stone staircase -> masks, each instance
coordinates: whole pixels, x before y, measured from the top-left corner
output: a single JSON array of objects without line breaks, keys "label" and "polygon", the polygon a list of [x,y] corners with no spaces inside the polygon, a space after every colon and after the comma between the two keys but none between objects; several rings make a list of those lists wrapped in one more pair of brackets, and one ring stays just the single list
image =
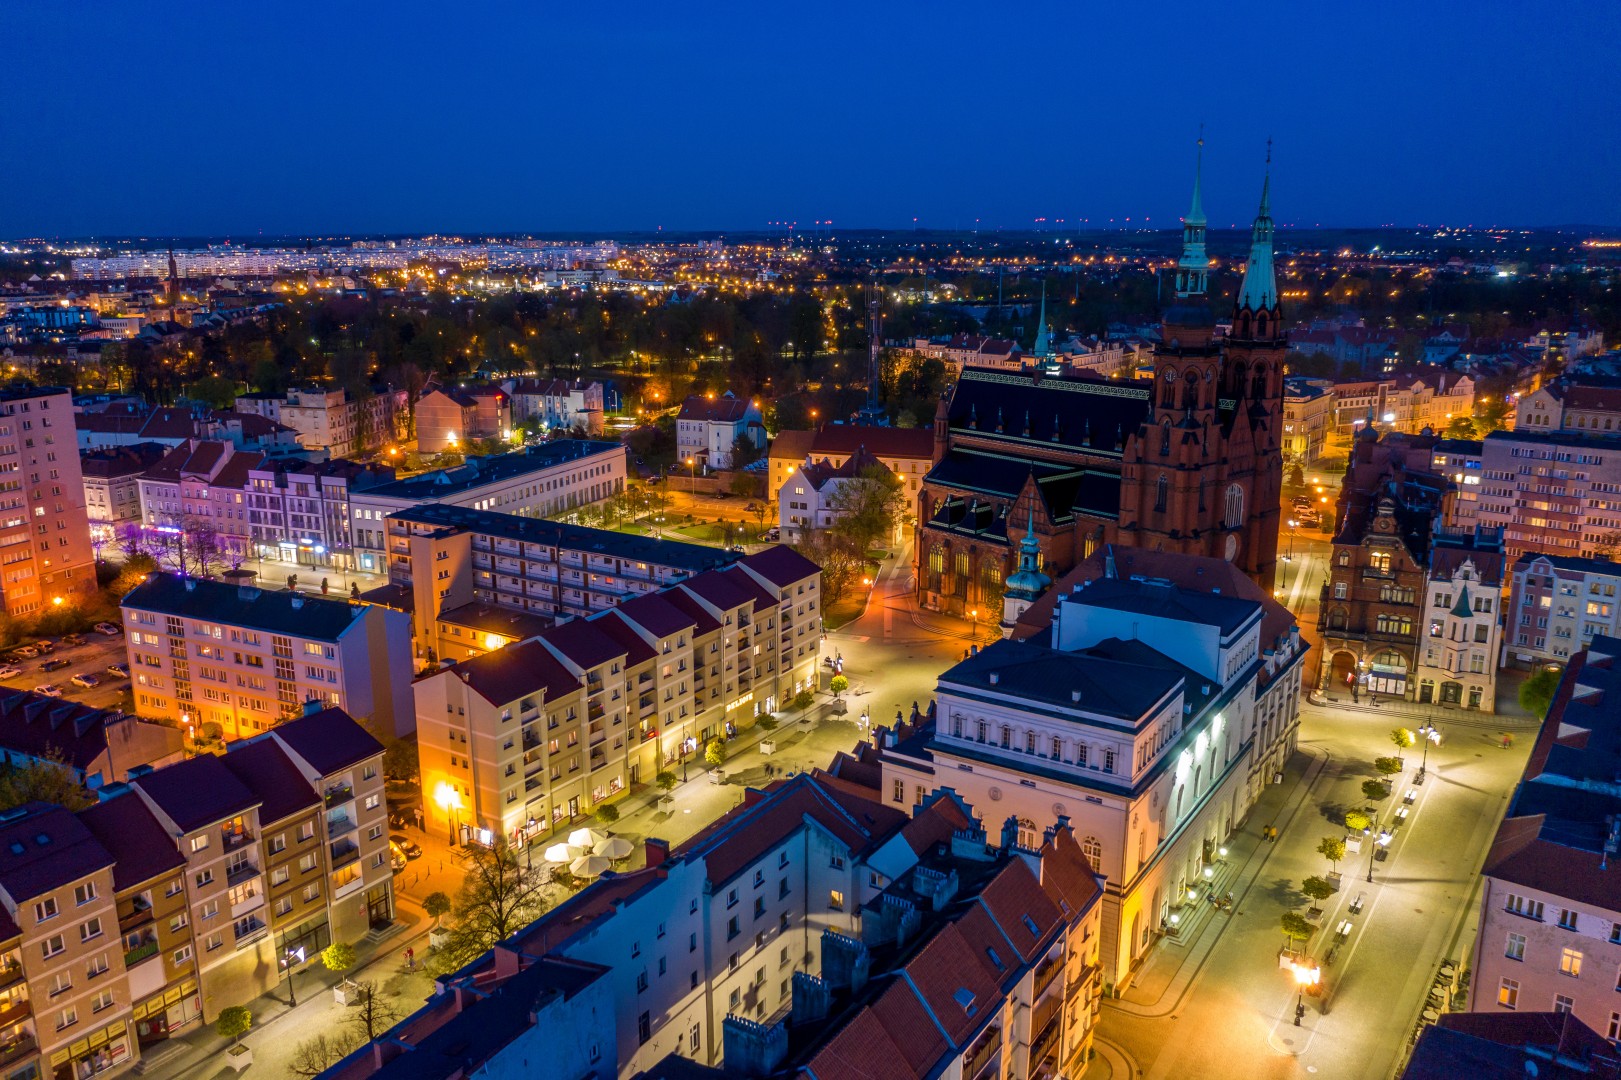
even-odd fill
[{"label": "stone staircase", "polygon": [[396,920],[382,927],[373,927],[365,936],[363,940],[369,945],[376,945],[404,931],[406,923]]}]

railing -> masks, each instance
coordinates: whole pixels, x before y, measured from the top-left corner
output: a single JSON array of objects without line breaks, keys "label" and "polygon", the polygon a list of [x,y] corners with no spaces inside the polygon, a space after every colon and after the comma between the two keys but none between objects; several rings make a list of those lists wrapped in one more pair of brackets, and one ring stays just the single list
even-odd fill
[{"label": "railing", "polygon": [[357,826],[354,820],[346,816],[331,818],[327,820],[327,833],[329,840],[334,840],[355,830]]},{"label": "railing", "polygon": [[254,839],[251,833],[246,830],[238,830],[227,828],[222,828],[222,840],[225,850],[230,851],[241,847]]},{"label": "railing", "polygon": [[349,801],[354,798],[353,788],[351,784],[345,784],[328,789],[323,797],[327,808]]},{"label": "railing", "polygon": [[240,948],[261,937],[267,932],[267,925],[258,915],[251,915],[237,921],[233,926],[236,947]]},{"label": "railing", "polygon": [[37,1052],[38,1048],[36,1040],[31,1034],[21,1033],[15,1038],[4,1043],[0,1043],[0,1067],[7,1066],[25,1058]]},{"label": "railing", "polygon": [[1061,955],[1046,958],[1035,970],[1033,995],[1038,998],[1062,969],[1065,958]]},{"label": "railing", "polygon": [[359,858],[359,846],[354,840],[344,840],[330,846],[330,859],[331,865],[334,870]]},{"label": "railing", "polygon": [[151,922],[154,917],[151,905],[137,907],[119,919],[119,924],[121,931],[129,931]]},{"label": "railing", "polygon": [[970,1080],[978,1080],[980,1074],[991,1063],[1000,1061],[1002,1045],[1001,1033],[999,1027],[991,1027],[983,1034],[978,1042],[970,1051],[970,1055],[965,1063],[962,1075]]},{"label": "railing", "polygon": [[131,968],[156,955],[160,947],[158,941],[154,939],[124,953],[125,968]]},{"label": "railing", "polygon": [[235,885],[248,878],[259,875],[259,868],[251,861],[245,861],[227,869],[226,880],[228,885]]}]

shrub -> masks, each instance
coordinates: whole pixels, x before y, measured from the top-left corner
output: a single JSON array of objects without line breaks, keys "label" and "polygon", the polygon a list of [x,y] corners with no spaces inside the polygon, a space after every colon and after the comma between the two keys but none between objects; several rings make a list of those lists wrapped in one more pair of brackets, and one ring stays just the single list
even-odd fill
[{"label": "shrub", "polygon": [[424,900],[423,905],[425,913],[437,922],[441,918],[451,910],[451,902],[447,894],[443,892],[437,891],[428,895]]},{"label": "shrub", "polygon": [[1374,768],[1384,776],[1392,776],[1402,771],[1403,765],[1401,759],[1394,757],[1380,757],[1374,760]]},{"label": "shrub", "polygon": [[1351,831],[1359,833],[1369,829],[1372,820],[1368,814],[1360,810],[1347,810],[1344,818],[1346,827]]},{"label": "shrub", "polygon": [[665,791],[671,790],[678,783],[678,779],[674,773],[669,771],[661,771],[655,778],[655,784],[661,789]]},{"label": "shrub", "polygon": [[620,812],[617,806],[611,803],[605,803],[595,809],[595,815],[598,820],[606,824],[616,823],[620,818]]},{"label": "shrub", "polygon": [[814,696],[811,690],[802,690],[792,699],[791,704],[794,708],[801,710],[808,709],[814,702]]},{"label": "shrub", "polygon": [[705,760],[712,766],[718,768],[725,763],[727,754],[724,742],[718,738],[710,740],[705,750]]},{"label": "shrub", "polygon": [[341,972],[353,966],[357,959],[355,947],[349,943],[335,942],[322,951],[321,956],[322,963],[329,971]]},{"label": "shrub", "polygon": [[1390,786],[1383,781],[1376,779],[1368,779],[1362,783],[1362,791],[1365,797],[1373,801],[1381,801],[1390,794]]},{"label": "shrub", "polygon": [[830,683],[830,688],[836,697],[849,689],[849,679],[845,676],[841,674],[833,677]]}]

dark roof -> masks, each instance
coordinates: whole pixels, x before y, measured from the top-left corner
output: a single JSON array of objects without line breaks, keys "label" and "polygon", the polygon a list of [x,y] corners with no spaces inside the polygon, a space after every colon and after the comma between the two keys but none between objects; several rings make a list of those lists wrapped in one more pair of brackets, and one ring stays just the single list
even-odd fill
[{"label": "dark roof", "polygon": [[114,857],[73,813],[59,806],[34,802],[0,815],[0,885],[19,903],[59,888],[113,865]]},{"label": "dark roof", "polygon": [[0,686],[0,748],[36,758],[57,757],[72,769],[82,771],[90,767],[107,748],[106,722],[118,714],[59,698],[52,698],[29,691]]},{"label": "dark roof", "polygon": [[239,587],[231,584],[155,571],[122,600],[123,607],[253,628],[269,632],[335,642],[367,609],[363,606],[291,592]]},{"label": "dark roof", "polygon": [[222,759],[229,770],[258,797],[260,804],[259,820],[262,827],[319,806],[321,802],[314,789],[280,745],[272,741],[257,741],[235,746]]},{"label": "dark roof", "polygon": [[342,708],[332,707],[282,722],[269,734],[323,776],[332,775],[382,753],[384,746]]},{"label": "dark roof", "polygon": [[[997,515],[1021,495],[1027,482],[1033,478],[1050,520],[1061,524],[1078,514],[1093,517],[1118,517],[1121,479],[1119,473],[1088,465],[1062,465],[1050,462],[1020,458],[984,450],[954,447],[932,468],[927,478],[930,484],[969,493],[956,500],[963,510],[971,513],[982,508]],[[937,512],[931,526],[961,529],[956,514]]]},{"label": "dark roof", "polygon": [[595,619],[573,620],[539,636],[568,660],[584,670],[596,668],[624,655],[626,651],[613,637],[599,628]]},{"label": "dark roof", "polygon": [[660,593],[649,593],[624,601],[618,605],[617,612],[657,637],[667,637],[692,628],[697,624],[694,617],[672,603],[667,595]]},{"label": "dark roof", "polygon": [[932,459],[934,439],[932,428],[894,428],[831,424],[815,432],[808,452],[813,456],[852,454],[861,447],[877,457],[920,459]]},{"label": "dark roof", "polygon": [[1524,574],[1535,562],[1546,561],[1555,571],[1567,571],[1574,574],[1588,574],[1621,576],[1621,564],[1608,559],[1590,558],[1553,554],[1536,551],[1527,551],[1520,556],[1513,566],[1513,573]]},{"label": "dark roof", "polygon": [[142,800],[132,792],[125,792],[79,813],[78,818],[106,849],[115,854],[114,885],[120,891],[183,868],[187,861],[172,838]]},{"label": "dark roof", "polygon": [[437,503],[428,503],[391,514],[389,518],[414,523],[462,529],[517,541],[556,547],[679,569],[694,573],[735,562],[739,556],[724,549],[686,542],[641,536],[559,522]]},{"label": "dark roof", "polygon": [[438,621],[469,627],[482,633],[493,633],[514,641],[534,636],[553,625],[554,620],[544,615],[514,609],[506,606],[477,601],[439,612]]},{"label": "dark roof", "polygon": [[710,398],[699,395],[690,396],[683,400],[678,419],[713,422],[735,422],[743,420],[749,409],[749,401],[736,398],[729,394],[718,398]]},{"label": "dark roof", "polygon": [[1022,641],[1005,640],[993,643],[945,671],[939,678],[942,689],[960,687],[981,696],[1007,696],[1043,703],[1069,711],[1081,711],[1131,721],[1138,720],[1184,683],[1181,668],[1162,657],[1157,665],[1124,663],[1088,652],[1066,652]]},{"label": "dark roof", "polygon": [[1141,380],[1115,380],[1078,376],[1052,376],[965,368],[949,404],[948,419],[952,431],[1003,442],[1014,448],[1050,453],[1067,450],[1118,457],[1124,443],[1150,414],[1150,386]]},{"label": "dark roof", "polygon": [[183,832],[190,832],[241,814],[258,803],[260,799],[229,770],[219,756],[203,755],[149,773],[131,781]]},{"label": "dark roof", "polygon": [[778,589],[783,589],[820,573],[820,567],[791,548],[783,545],[778,545],[746,556],[739,563],[749,572]]},{"label": "dark roof", "polygon": [[131,445],[110,447],[81,453],[80,457],[82,474],[88,479],[111,479],[138,474],[150,469],[169,451],[170,447],[154,442],[144,442]]},{"label": "dark roof", "polygon": [[1443,1014],[1436,1024],[1424,1027],[1401,1080],[1456,1080],[1463,1076],[1476,1080],[1525,1080],[1528,1076],[1549,1080],[1615,1080],[1621,1077],[1621,1058],[1612,1044],[1568,1012],[1528,1013],[1464,1012]]},{"label": "dark roof", "polygon": [[501,455],[468,459],[464,465],[391,482],[368,489],[366,494],[400,500],[425,502],[441,499],[471,489],[599,455],[626,452],[622,444],[603,441],[566,439],[550,442]]},{"label": "dark roof", "polygon": [[677,588],[690,592],[713,607],[722,610],[752,605],[754,594],[723,573],[705,573],[683,581]]},{"label": "dark roof", "polygon": [[530,694],[542,693],[549,701],[577,690],[581,680],[567,669],[539,639],[533,639],[511,645],[458,663],[451,669],[469,687],[492,704],[503,705]]}]

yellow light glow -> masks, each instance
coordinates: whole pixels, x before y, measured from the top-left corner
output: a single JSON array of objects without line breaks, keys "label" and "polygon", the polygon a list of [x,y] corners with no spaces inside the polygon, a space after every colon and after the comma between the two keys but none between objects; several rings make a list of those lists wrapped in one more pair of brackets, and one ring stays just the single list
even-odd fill
[{"label": "yellow light glow", "polygon": [[462,808],[462,801],[459,791],[447,781],[442,781],[437,784],[434,793],[434,798],[437,805],[447,812],[453,809],[458,810]]},{"label": "yellow light glow", "polygon": [[492,651],[503,647],[508,643],[507,639],[495,633],[486,633],[484,637],[484,647],[488,650]]}]

